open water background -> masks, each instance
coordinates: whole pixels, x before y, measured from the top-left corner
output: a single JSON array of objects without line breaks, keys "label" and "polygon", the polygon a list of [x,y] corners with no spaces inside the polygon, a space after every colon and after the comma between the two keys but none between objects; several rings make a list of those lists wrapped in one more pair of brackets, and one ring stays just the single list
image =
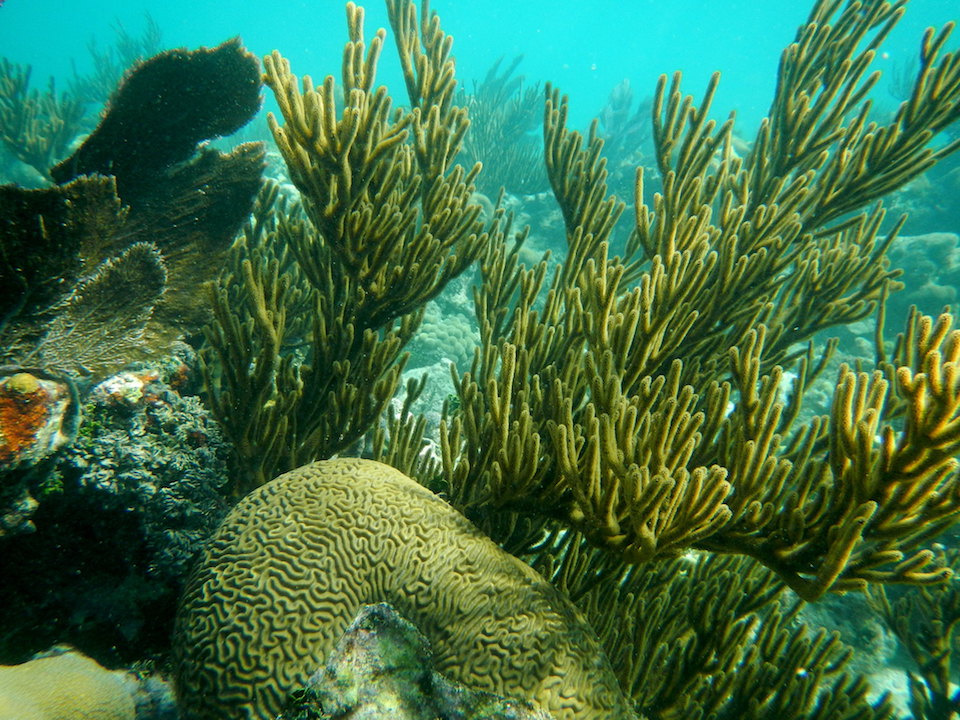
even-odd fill
[{"label": "open water background", "polygon": [[[454,36],[459,78],[467,83],[482,77],[498,57],[525,56],[517,72],[531,82],[552,81],[571,97],[574,124],[584,126],[603,106],[612,88],[628,77],[638,99],[652,94],[658,74],[683,70],[686,90],[699,97],[712,71],[719,70],[724,74],[712,116],[720,118],[736,108],[741,135],[751,132],[770,104],[780,50],[791,41],[814,0],[670,0],[600,0],[570,3],[563,0],[434,0],[430,7],[439,12],[446,31]],[[346,38],[344,3],[339,0],[291,0],[265,3],[194,0],[151,2],[144,0],[6,0],[0,4],[0,56],[33,66],[34,86],[43,88],[51,75],[62,88],[74,72],[89,73],[92,62],[87,48],[92,39],[103,49],[115,42],[118,24],[135,37],[143,30],[147,13],[161,26],[163,47],[214,45],[239,34],[251,51],[261,56],[277,48],[290,59],[295,73],[316,78],[339,73],[341,49]],[[876,62],[883,71],[905,66],[917,53],[923,28],[960,18],[959,0],[910,0],[906,16]],[[367,2],[367,36],[388,23],[383,2]],[[380,79],[397,90],[398,75],[392,43],[387,44]],[[875,98],[893,104],[882,81]],[[960,45],[959,31],[949,45]]]}]

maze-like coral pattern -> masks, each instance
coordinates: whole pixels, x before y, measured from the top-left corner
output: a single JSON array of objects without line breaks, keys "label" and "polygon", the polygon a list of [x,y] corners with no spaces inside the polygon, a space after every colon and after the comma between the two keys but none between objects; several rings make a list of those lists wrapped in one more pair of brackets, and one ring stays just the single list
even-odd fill
[{"label": "maze-like coral pattern", "polygon": [[200,720],[267,720],[280,711],[287,693],[301,684],[318,668],[363,603],[389,602],[431,640],[438,670],[460,682],[499,694],[535,700],[559,719],[622,719],[632,715],[592,631],[573,606],[534,571],[499,548],[441,499],[394,469],[369,460],[339,459],[315,463],[285,474],[251,493],[229,514],[211,542],[186,591],[177,620],[174,651],[179,699],[188,717]]}]

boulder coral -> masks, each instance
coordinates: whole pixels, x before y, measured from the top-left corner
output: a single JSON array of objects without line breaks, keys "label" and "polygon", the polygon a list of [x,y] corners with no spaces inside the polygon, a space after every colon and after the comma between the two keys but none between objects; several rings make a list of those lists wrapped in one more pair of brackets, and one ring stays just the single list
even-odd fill
[{"label": "boulder coral", "polygon": [[420,629],[433,646],[436,670],[467,686],[509,697],[533,700],[560,720],[622,720],[633,716],[592,629],[570,602],[532,569],[500,549],[443,500],[393,468],[370,460],[336,459],[314,463],[281,475],[248,495],[228,515],[212,539],[185,592],[176,623],[174,645],[175,680],[181,709],[194,720],[267,719],[281,711],[288,693],[303,684],[329,654],[359,609],[365,604],[388,602]]},{"label": "boulder coral", "polygon": [[134,720],[136,683],[125,678],[122,673],[107,670],[91,659],[74,651],[37,658],[19,665],[0,667],[0,717],[21,720]]}]

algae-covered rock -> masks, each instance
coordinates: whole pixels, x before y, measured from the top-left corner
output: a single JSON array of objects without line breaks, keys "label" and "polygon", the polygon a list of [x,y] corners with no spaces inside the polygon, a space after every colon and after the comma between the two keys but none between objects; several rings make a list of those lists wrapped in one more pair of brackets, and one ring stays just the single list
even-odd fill
[{"label": "algae-covered rock", "polygon": [[228,448],[215,421],[191,392],[196,374],[190,349],[183,345],[175,356],[161,363],[139,366],[101,382],[83,395],[83,418],[74,441],[49,462],[20,480],[23,490],[0,477],[0,617],[0,654],[8,662],[22,661],[53,644],[65,641],[105,663],[118,666],[165,650],[176,605],[193,558],[228,509],[222,493]]},{"label": "algae-covered rock", "polygon": [[387,603],[379,603],[363,607],[345,632],[324,667],[311,676],[303,691],[298,692],[282,720],[437,720],[551,720],[552,716],[528,702],[506,699],[490,693],[472,690],[449,680],[433,670],[433,658],[428,641],[412,624],[404,619]]},{"label": "algae-covered rock", "polygon": [[73,384],[68,378],[55,376],[40,369],[3,366],[0,370],[0,472],[23,466],[33,466],[71,441],[76,432],[79,419],[77,393]]}]

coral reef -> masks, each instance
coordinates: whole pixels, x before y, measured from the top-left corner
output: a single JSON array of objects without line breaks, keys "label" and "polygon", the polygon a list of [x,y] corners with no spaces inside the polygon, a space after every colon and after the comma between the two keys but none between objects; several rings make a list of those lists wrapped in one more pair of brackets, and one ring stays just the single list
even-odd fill
[{"label": "coral reef", "polygon": [[6,537],[23,533],[33,532],[36,528],[31,520],[39,505],[38,501],[31,495],[29,486],[26,482],[20,481],[12,482],[5,477],[3,484],[0,488],[0,537]]},{"label": "coral reef", "polygon": [[[209,317],[209,310],[200,299],[219,271],[233,238],[247,218],[260,183],[264,151],[261,144],[240,145],[227,155],[200,145],[207,140],[234,132],[250,120],[260,107],[260,83],[257,60],[234,39],[214,48],[169,50],[138,65],[124,78],[97,128],[73,154],[50,171],[55,181],[62,184],[82,175],[101,174],[115,177],[117,197],[129,208],[131,229],[146,231],[163,254],[170,277],[161,303],[156,307],[154,321],[188,334],[196,332]],[[218,100],[222,93],[232,98],[229,104]]]},{"label": "coral reef", "polygon": [[52,179],[51,168],[72,152],[84,133],[89,133],[98,119],[88,110],[106,105],[110,96],[121,83],[124,74],[146,59],[160,53],[160,26],[147,14],[145,28],[140,36],[131,35],[121,24],[115,24],[116,42],[103,50],[92,39],[88,46],[92,62],[91,75],[79,76],[75,69],[66,91],[58,91],[52,76],[45,92],[30,88],[32,69],[0,58],[0,166],[6,165],[0,172],[6,182],[16,182],[22,186],[34,188],[48,185]]},{"label": "coral reef", "polygon": [[894,710],[885,697],[876,698],[851,663],[851,652],[835,634],[797,619],[803,605],[770,571],[748,558],[692,552],[671,560],[635,566],[623,565],[586,541],[582,535],[556,529],[526,559],[559,590],[574,600],[598,635],[623,690],[641,716],[649,718],[712,717],[821,720],[892,720]]},{"label": "coral reef", "polygon": [[125,362],[144,354],[143,333],[167,287],[167,269],[162,255],[154,243],[138,242],[100,263],[90,276],[80,279],[66,297],[59,301],[40,335],[28,352],[20,356],[21,362],[35,363],[77,376],[101,376]]},{"label": "coral reef", "polygon": [[[838,346],[817,344],[821,332],[871,318],[900,283],[887,258],[903,220],[883,234],[884,211],[875,201],[919,176],[960,146],[929,143],[960,116],[960,68],[945,47],[952,27],[926,33],[911,95],[887,125],[868,122],[872,55],[902,15],[902,3],[818,3],[784,53],[770,114],[749,146],[735,140],[733,118],[721,124],[708,120],[716,75],[699,104],[681,92],[681,76],[662,77],[653,100],[653,157],[661,187],[648,198],[642,171],[633,186],[637,214],[621,257],[609,250],[625,205],[609,193],[598,124],[584,137],[567,129],[568,101],[548,87],[544,127],[546,166],[567,245],[560,264],[520,262],[527,233],[511,234],[501,207],[487,242],[471,246],[481,261],[481,285],[474,294],[481,344],[468,372],[458,373],[440,436],[445,497],[508,551],[537,559],[554,585],[583,609],[617,668],[617,681],[636,706],[651,717],[713,716],[889,719],[894,711],[884,699],[870,704],[867,682],[844,671],[849,655],[836,637],[792,626],[797,613],[784,584],[806,601],[879,583],[939,583],[951,573],[933,561],[929,541],[960,518],[956,460],[960,335],[949,316],[911,315],[892,353],[878,343],[874,365],[840,366],[825,413],[798,424],[805,391],[821,376]],[[372,88],[372,73],[384,36],[362,43],[362,13],[350,3],[344,66],[346,112],[338,112],[334,81],[298,83],[278,54],[267,60],[267,82],[277,94],[286,125],[272,124],[308,218],[280,218],[236,264],[234,285],[222,287],[212,343],[221,353],[219,373],[233,384],[219,396],[217,415],[244,440],[237,491],[267,480],[267,471],[352,447],[387,405],[368,401],[370,382],[386,378],[396,389],[395,356],[367,366],[366,385],[341,382],[307,394],[289,348],[310,337],[308,370],[353,368],[315,343],[342,344],[341,328],[383,315],[394,280],[380,260],[427,257],[417,241],[403,247],[374,201],[419,167],[427,190],[394,195],[386,218],[424,217],[450,199],[440,179],[475,175],[426,171],[463,130],[448,102],[437,102],[433,130],[398,111],[394,124],[376,121],[388,98]],[[448,42],[425,3],[417,33],[414,7],[389,3],[412,107],[418,108],[436,77],[452,78]],[[374,455],[408,468],[417,437],[389,419],[374,431]],[[428,272],[425,294],[396,297],[396,307],[415,316],[398,334],[401,347],[416,328],[423,303],[442,285]],[[214,557],[185,601],[183,626],[215,595]],[[325,419],[301,441],[299,409],[305,398],[327,398]],[[188,703],[211,687],[239,683],[189,679],[200,661],[180,662]],[[309,276],[316,318],[312,331],[295,311],[306,295],[298,275]],[[685,572],[680,560],[691,549],[740,559],[696,562]],[[410,130],[415,160],[389,171],[387,158],[404,148]],[[348,398],[371,413],[332,424]],[[347,316],[328,309],[347,307],[351,281],[366,293]],[[718,599],[698,600],[685,574],[709,585]],[[227,622],[197,619],[201,634]],[[391,230],[380,256],[369,244]],[[199,643],[180,639],[181,659]],[[269,483],[237,507],[267,496]],[[297,537],[277,520],[277,536]],[[266,681],[286,684],[282,669]],[[242,306],[245,323],[227,316]]]},{"label": "coral reef", "polygon": [[363,11],[350,3],[347,8],[349,40],[343,53],[342,98],[332,75],[317,87],[308,76],[299,81],[278,51],[264,59],[264,81],[274,92],[283,119],[268,114],[270,126],[301,199],[300,208],[263,202],[213,297],[216,318],[207,329],[207,392],[213,412],[228,431],[236,449],[232,475],[234,497],[298,465],[346,451],[374,429],[396,393],[406,359],[403,349],[421,322],[424,306],[473,263],[488,243],[500,241],[499,216],[484,222],[473,191],[479,165],[467,170],[454,163],[468,125],[465,109],[454,104],[455,78],[451,42],[426,4],[419,19],[414,5],[391,0],[388,4],[410,108],[395,112],[385,87],[375,87],[376,69],[386,33],[380,30],[368,44],[363,35]]},{"label": "coral reef", "polygon": [[[960,194],[960,156],[953,155],[891,195],[885,202],[894,213],[905,213],[910,216],[906,228],[910,234],[915,235],[943,232],[960,233],[960,207],[951,200]],[[945,139],[955,142],[960,138],[960,121],[944,129]]]},{"label": "coral reef", "polygon": [[913,663],[881,616],[871,606],[866,594],[827,595],[818,602],[803,604],[797,616],[797,622],[808,628],[837,634],[849,651],[849,660],[844,672],[865,678],[871,688],[867,699],[876,704],[884,694],[899,717],[907,717],[909,693],[906,670]]},{"label": "coral reef", "polygon": [[[209,316],[209,308],[199,300],[220,269],[219,263],[247,215],[260,182],[263,148],[257,145],[240,146],[227,155],[198,145],[217,134],[232,132],[248,120],[259,107],[259,75],[256,60],[234,40],[212,49],[169,51],[136,66],[115,93],[98,126],[72,156],[49,171],[57,185],[32,191],[9,185],[0,187],[0,336],[4,361],[20,364],[41,364],[77,375],[102,377],[151,352],[163,352],[176,338],[196,333]],[[213,88],[234,94],[236,102],[225,104],[214,100]]]},{"label": "coral reef", "polygon": [[[262,146],[242,146],[227,154],[198,146],[211,137],[240,127],[259,108],[259,72],[256,60],[234,40],[209,50],[167,52],[137,65],[114,94],[97,130],[69,158],[49,172],[58,185],[32,190],[6,185],[0,189],[0,357],[13,365],[4,368],[0,485],[0,526],[3,534],[0,651],[5,660],[20,660],[55,642],[69,641],[105,662],[129,661],[162,652],[189,561],[225,511],[221,472],[226,454],[220,432],[195,398],[183,398],[160,380],[158,360],[86,395],[86,389],[137,359],[168,352],[177,338],[196,333],[210,312],[201,300],[238,228],[246,218],[261,180]],[[61,421],[50,402],[40,403],[39,391],[61,393],[66,415]],[[216,89],[231,93],[237,101],[226,104],[214,99]],[[67,451],[35,461],[65,444],[61,439],[74,441]]]},{"label": "coral reef", "polygon": [[69,642],[105,662],[129,661],[164,650],[175,604],[194,558],[227,509],[223,496],[225,461],[229,451],[219,429],[196,396],[182,396],[171,388],[171,383],[183,387],[191,356],[184,346],[180,356],[114,376],[95,386],[84,399],[83,418],[75,441],[48,465],[18,480],[31,502],[32,533],[6,537],[0,559],[0,657],[17,660],[57,642]]},{"label": "coral reef", "polygon": [[279,720],[318,720],[391,718],[395,720],[552,720],[549,714],[526,703],[472,690],[452,682],[433,670],[433,659],[428,640],[387,603],[363,606],[331,652],[324,667],[311,676],[304,690],[294,692],[294,699]]},{"label": "coral reef", "polygon": [[[425,380],[422,391],[414,402],[408,405],[409,411],[426,421],[425,442],[433,448],[439,445],[439,425],[443,418],[445,405],[449,402],[457,400],[453,392],[454,388],[451,379],[451,361],[443,358],[430,365],[415,367],[405,371],[401,379],[404,384]],[[395,416],[404,403],[398,397],[391,402],[392,411]],[[426,480],[417,475],[419,480]]]},{"label": "coral reef", "polygon": [[362,604],[387,601],[420,629],[433,645],[437,670],[466,685],[509,697],[534,700],[557,718],[627,718],[632,716],[591,629],[567,599],[528,566],[504,552],[434,494],[392,468],[372,461],[340,459],[312,464],[281,476],[250,494],[234,508],[208,546],[184,596],[177,620],[174,649],[177,694],[185,711],[193,717],[211,720],[239,715],[267,719],[281,710],[286,695],[319,667]]},{"label": "coral reef", "polygon": [[[191,51],[180,49],[167,51],[140,63],[125,78],[114,94],[97,128],[74,153],[51,170],[52,179],[61,184],[79,176],[97,173],[116,176],[118,194],[125,203],[135,208],[156,195],[156,188],[149,187],[165,175],[175,164],[191,158],[201,141],[230,134],[248,122],[260,107],[260,81],[255,58],[235,39],[214,47]],[[232,98],[230,103],[219,102],[216,97],[221,93]]]},{"label": "coral reef", "polygon": [[127,219],[115,194],[115,183],[109,178],[79,178],[63,186],[28,191],[11,185],[0,186],[0,205],[3,221],[0,231],[0,310],[3,320],[0,330],[4,341],[3,356],[23,357],[40,338],[45,313],[56,305],[81,277],[92,272],[102,259],[96,251],[108,239],[120,233]]},{"label": "coral reef", "polygon": [[[341,83],[297,78],[278,51],[264,59],[264,76],[237,41],[191,53],[175,51],[139,65],[88,142],[50,172],[59,185],[34,191],[0,187],[0,337],[4,362],[47,364],[98,380],[73,449],[0,486],[1,562],[0,653],[14,661],[65,637],[104,662],[163,656],[185,567],[229,498],[239,500],[208,546],[179,606],[173,652],[183,709],[200,718],[271,717],[321,663],[362,603],[387,600],[423,630],[434,648],[437,669],[484,690],[535,701],[557,717],[891,720],[890,700],[874,696],[838,636],[803,626],[800,603],[863,590],[920,665],[910,682],[912,714],[932,720],[953,712],[950,660],[956,617],[954,562],[937,557],[935,539],[960,520],[960,335],[950,313],[911,312],[892,346],[882,336],[903,276],[890,263],[904,219],[889,222],[880,200],[960,150],[960,62],[948,48],[952,25],[927,31],[901,107],[886,121],[872,121],[873,58],[904,12],[905,0],[818,0],[781,60],[774,100],[752,143],[738,140],[733,121],[709,120],[718,75],[699,102],[682,92],[682,76],[661,77],[652,101],[651,164],[636,173],[629,238],[618,237],[626,206],[608,186],[627,181],[621,165],[608,174],[599,121],[584,135],[568,129],[569,101],[547,86],[543,127],[546,175],[558,208],[536,231],[558,230],[566,244],[555,260],[532,251],[506,209],[540,206],[544,196],[491,200],[475,192],[480,170],[454,164],[469,142],[468,110],[458,102],[451,44],[428,5],[387,0],[409,104],[398,107],[375,79],[386,32],[364,38],[363,11],[349,2]],[[425,385],[408,375],[404,402],[397,401],[410,344],[433,302],[478,259],[480,281],[473,294],[480,349],[452,375],[454,397],[443,399],[438,458],[423,450],[427,421],[410,413]],[[112,375],[143,349],[160,349],[204,326],[203,376],[208,406],[235,447],[224,477],[224,446],[196,401],[179,398],[143,365]],[[246,145],[224,155],[197,144],[242,123],[258,107],[261,78],[281,109],[268,121],[298,200],[267,184],[233,246],[259,183],[263,149]],[[951,300],[952,240],[928,237],[923,248],[940,254],[918,292]],[[640,137],[628,87],[612,95],[603,129],[619,128],[624,155]],[[857,333],[855,362],[833,365],[841,346],[822,337],[838,327]],[[491,97],[523,96],[511,68],[487,77]],[[33,388],[18,366],[5,390],[22,395]],[[906,602],[880,584],[925,586]],[[362,452],[392,466],[357,459],[312,460]],[[81,354],[98,338],[113,351]],[[122,309],[124,287],[143,291]],[[532,116],[498,119],[515,129]],[[239,100],[221,115],[223,93]]]}]

